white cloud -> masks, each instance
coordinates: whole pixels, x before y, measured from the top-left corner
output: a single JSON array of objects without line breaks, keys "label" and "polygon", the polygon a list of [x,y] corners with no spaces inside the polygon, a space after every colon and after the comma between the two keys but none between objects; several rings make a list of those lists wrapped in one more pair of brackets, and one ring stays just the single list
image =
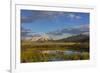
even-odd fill
[{"label": "white cloud", "polygon": [[81,19],[81,16],[76,16],[76,19]]},{"label": "white cloud", "polygon": [[71,18],[75,18],[75,14],[71,13],[67,15],[69,16],[67,17]]},{"label": "white cloud", "polygon": [[68,16],[70,19],[81,19],[82,17],[73,13],[69,13]]},{"label": "white cloud", "polygon": [[85,25],[80,25],[69,28],[63,28],[60,30],[58,30],[46,33],[54,36],[57,36],[65,34],[71,34],[69,35],[79,34],[87,32],[89,32],[89,25],[87,24],[83,24]]}]

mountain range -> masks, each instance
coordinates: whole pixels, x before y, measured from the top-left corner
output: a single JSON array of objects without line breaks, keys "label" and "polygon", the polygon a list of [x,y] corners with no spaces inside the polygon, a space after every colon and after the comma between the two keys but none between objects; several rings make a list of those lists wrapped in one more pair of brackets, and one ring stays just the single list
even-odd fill
[{"label": "mountain range", "polygon": [[22,40],[27,40],[35,42],[36,41],[48,41],[61,42],[89,42],[89,33],[81,33],[83,34],[73,35],[69,37],[64,38],[55,40],[47,35],[45,33],[44,35],[36,34],[30,37],[25,38]]},{"label": "mountain range", "polygon": [[70,42],[89,42],[89,35],[82,34],[78,34],[80,35],[71,36],[67,38],[59,39],[61,40],[55,40],[57,41]]}]

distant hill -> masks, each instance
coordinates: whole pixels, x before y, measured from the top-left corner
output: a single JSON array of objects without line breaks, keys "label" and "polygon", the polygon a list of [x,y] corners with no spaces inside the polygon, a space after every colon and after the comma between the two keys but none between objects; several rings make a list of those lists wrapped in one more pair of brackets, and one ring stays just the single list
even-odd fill
[{"label": "distant hill", "polygon": [[89,35],[80,34],[78,35],[72,36],[70,37],[57,40],[55,41],[57,41],[70,42],[89,42]]}]

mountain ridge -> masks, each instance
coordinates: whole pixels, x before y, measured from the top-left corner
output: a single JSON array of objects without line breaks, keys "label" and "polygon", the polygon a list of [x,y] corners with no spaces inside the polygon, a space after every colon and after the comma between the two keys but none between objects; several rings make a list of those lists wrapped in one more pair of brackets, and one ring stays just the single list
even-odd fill
[{"label": "mountain ridge", "polygon": [[57,41],[70,42],[89,42],[89,35],[81,34],[73,36],[72,36],[58,40],[55,41]]}]

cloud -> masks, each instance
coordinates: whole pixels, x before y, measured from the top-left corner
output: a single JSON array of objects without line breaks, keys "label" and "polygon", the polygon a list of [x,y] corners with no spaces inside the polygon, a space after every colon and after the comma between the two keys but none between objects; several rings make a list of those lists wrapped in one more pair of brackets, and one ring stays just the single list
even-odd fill
[{"label": "cloud", "polygon": [[81,19],[82,17],[78,15],[77,15],[74,13],[68,13],[67,16],[68,18],[73,19]]},{"label": "cloud", "polygon": [[81,19],[83,17],[79,16],[76,16],[76,19]]},{"label": "cloud", "polygon": [[[69,19],[81,19],[82,17],[76,14],[75,12],[72,13],[72,12],[61,12],[59,11],[58,13],[57,11],[37,11],[37,10],[34,11],[34,10],[21,10],[21,23],[31,23],[31,22],[34,22],[39,20],[43,20],[44,18],[45,20],[48,19],[50,21],[50,20],[56,20],[57,19],[57,17],[64,17],[64,18],[69,18]],[[24,13],[26,13],[26,15]],[[26,12],[25,12],[26,11]],[[24,15],[23,14],[24,14]]]},{"label": "cloud", "polygon": [[69,16],[67,17],[71,18],[75,18],[75,14],[71,13],[67,15]]},{"label": "cloud", "polygon": [[23,28],[22,26],[21,31],[21,37],[31,37],[32,35],[32,31],[29,29]]},{"label": "cloud", "polygon": [[34,37],[40,37],[41,35],[41,34],[34,32],[31,31],[33,30],[27,29],[22,27],[21,30],[21,39],[24,39]]},{"label": "cloud", "polygon": [[21,23],[30,23],[40,19],[42,19],[42,15],[41,17],[38,13],[32,12],[34,13],[30,13],[32,14],[28,16],[23,15],[25,16],[21,16]]},{"label": "cloud", "polygon": [[[46,20],[47,19],[52,20],[57,18],[57,16],[65,14],[63,13],[65,12],[61,12],[47,11],[38,11],[34,10],[36,11],[28,10],[25,11],[31,11],[31,14],[29,15],[23,15],[24,13],[22,9],[21,16],[21,23],[29,23],[39,20],[43,19],[41,20],[45,19]],[[27,14],[28,14],[28,13],[27,12]]]},{"label": "cloud", "polygon": [[57,35],[69,34],[73,35],[74,34],[79,34],[87,32],[89,32],[89,25],[82,25],[78,26],[70,28],[63,28],[63,29],[50,32],[49,32],[46,34],[58,36]]},{"label": "cloud", "polygon": [[54,32],[49,32],[46,34],[55,35],[62,35],[64,34],[60,32],[62,31],[52,31]]},{"label": "cloud", "polygon": [[34,19],[30,16],[22,16],[21,19],[21,23],[31,23],[33,20]]}]

